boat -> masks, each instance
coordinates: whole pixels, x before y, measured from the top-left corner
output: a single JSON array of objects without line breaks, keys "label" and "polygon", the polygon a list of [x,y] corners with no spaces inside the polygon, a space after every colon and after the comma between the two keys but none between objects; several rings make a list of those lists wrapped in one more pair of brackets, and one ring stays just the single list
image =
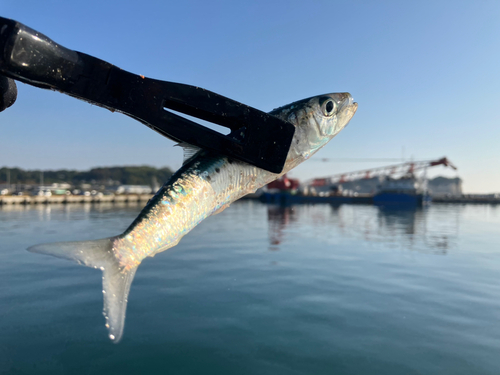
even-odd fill
[{"label": "boat", "polygon": [[426,180],[419,180],[412,174],[396,179],[386,176],[382,181],[373,197],[373,203],[378,206],[398,208],[403,207],[421,207],[430,204],[431,200],[431,196],[427,193]]}]

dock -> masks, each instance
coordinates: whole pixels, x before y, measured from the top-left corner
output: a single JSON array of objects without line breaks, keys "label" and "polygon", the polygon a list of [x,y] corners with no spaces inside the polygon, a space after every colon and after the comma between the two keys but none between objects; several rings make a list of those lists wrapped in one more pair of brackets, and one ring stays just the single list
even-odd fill
[{"label": "dock", "polygon": [[[146,204],[153,196],[153,194],[123,194],[121,195],[86,196],[80,195],[24,196],[0,196],[0,206],[5,205],[32,205],[55,204],[87,204],[110,203],[139,203]],[[345,196],[311,196],[284,194],[267,194],[265,193],[260,195],[250,194],[243,199],[257,199],[264,203],[289,205],[296,204],[373,204],[373,195]],[[452,204],[500,204],[500,198],[494,197],[477,197],[465,195],[456,197],[433,197],[432,203],[439,204],[445,203]]]},{"label": "dock", "polygon": [[463,195],[465,196],[451,197],[432,197],[432,203],[443,203],[464,204],[500,204],[500,198],[494,197],[485,197],[471,196]]},{"label": "dock", "polygon": [[[374,204],[373,194],[360,194],[356,196],[344,196],[340,195],[322,196],[317,196],[294,194],[290,194],[286,192],[279,192],[277,193],[264,193],[254,199],[259,199],[262,203],[287,205],[298,204],[330,204],[334,205],[347,204]],[[434,204],[500,204],[500,197],[494,196],[466,195],[460,195],[462,196],[446,197],[440,196],[432,198],[431,202]]]},{"label": "dock", "polygon": [[39,196],[0,196],[0,205],[13,205],[46,204],[67,204],[98,203],[127,203],[136,202],[145,203],[154,196],[152,194],[130,194],[126,195],[105,195],[101,196],[65,195]]}]

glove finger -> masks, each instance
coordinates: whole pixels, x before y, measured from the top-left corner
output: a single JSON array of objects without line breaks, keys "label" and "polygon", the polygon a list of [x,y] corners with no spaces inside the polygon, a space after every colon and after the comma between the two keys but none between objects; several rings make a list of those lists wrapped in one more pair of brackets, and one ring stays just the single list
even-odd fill
[{"label": "glove finger", "polygon": [[11,106],[16,100],[17,96],[17,88],[16,84],[14,80],[0,75],[0,112]]}]

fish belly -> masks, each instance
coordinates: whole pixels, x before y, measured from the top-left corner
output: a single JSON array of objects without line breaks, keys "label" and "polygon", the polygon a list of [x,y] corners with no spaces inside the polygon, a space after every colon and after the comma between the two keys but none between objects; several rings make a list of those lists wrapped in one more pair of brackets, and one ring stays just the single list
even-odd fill
[{"label": "fish belly", "polygon": [[146,206],[125,233],[117,237],[113,245],[113,250],[121,265],[129,269],[136,266],[146,257],[168,249],[176,245],[181,238],[207,217],[214,213],[222,212],[232,202],[264,185],[268,179],[274,178],[270,173],[244,163],[229,160],[225,157],[199,156],[179,170],[157,193]]}]

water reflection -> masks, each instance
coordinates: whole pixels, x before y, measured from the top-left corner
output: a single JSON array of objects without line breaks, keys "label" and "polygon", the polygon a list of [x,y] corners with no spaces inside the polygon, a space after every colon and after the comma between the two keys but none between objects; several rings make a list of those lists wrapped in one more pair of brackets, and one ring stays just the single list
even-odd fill
[{"label": "water reflection", "polygon": [[448,229],[434,227],[430,222],[429,213],[427,208],[403,209],[398,210],[379,208],[378,217],[379,227],[378,236],[386,240],[405,242],[407,249],[438,254],[445,255],[451,247],[455,244],[458,237],[458,222],[451,217],[450,225]]},{"label": "water reflection", "polygon": [[[434,205],[427,209],[420,208],[400,210],[386,209],[370,205],[298,205],[290,206],[268,205],[251,207],[247,201],[244,211],[256,209],[258,213],[258,221],[266,218],[261,216],[263,208],[267,214],[269,250],[280,250],[287,240],[293,241],[294,236],[322,238],[330,243],[336,243],[341,238],[356,238],[375,244],[381,244],[386,248],[398,248],[406,250],[445,255],[457,247],[461,217],[466,207],[458,205]],[[89,220],[99,225],[99,218],[112,216],[118,220],[121,215],[135,216],[142,207],[142,203],[132,202],[125,203],[63,204],[39,205],[0,205],[0,234],[13,233],[15,228],[25,225],[26,219],[36,217],[36,221],[43,222],[62,220],[67,221]]]},{"label": "water reflection", "polygon": [[333,241],[337,237],[351,237],[360,238],[368,242],[380,243],[389,248],[400,248],[408,250],[441,255],[445,255],[453,248],[457,246],[459,231],[460,206],[437,206],[430,208],[396,209],[388,209],[374,206],[344,205],[338,206],[316,205],[298,205],[289,207],[267,206],[267,213],[269,233],[269,242],[272,250],[279,250],[282,242],[294,232],[288,229],[295,223],[299,227],[308,228],[307,233],[301,233],[302,236],[310,236],[328,238]]},{"label": "water reflection", "polygon": [[267,209],[267,214],[269,226],[269,241],[271,246],[269,250],[279,250],[279,246],[283,240],[285,235],[284,231],[291,223],[297,221],[296,213],[293,207],[287,206],[269,205]]}]

